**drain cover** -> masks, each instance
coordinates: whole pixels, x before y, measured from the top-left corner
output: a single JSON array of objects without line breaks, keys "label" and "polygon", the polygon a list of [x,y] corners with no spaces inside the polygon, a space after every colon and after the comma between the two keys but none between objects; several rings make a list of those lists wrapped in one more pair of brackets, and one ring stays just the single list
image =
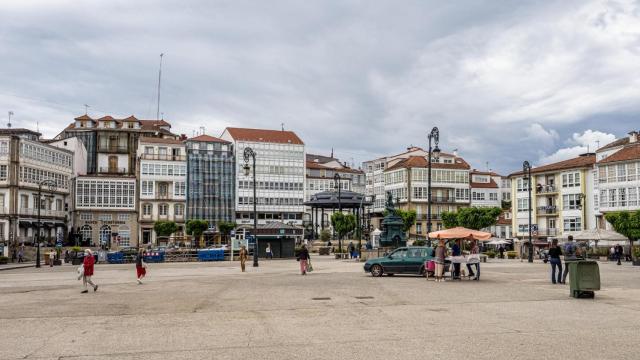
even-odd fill
[{"label": "drain cover", "polygon": [[374,297],[372,296],[357,296],[354,298],[362,300],[365,299],[374,299]]},{"label": "drain cover", "polygon": [[329,297],[314,297],[316,298],[312,298],[312,300],[331,300],[331,298]]}]

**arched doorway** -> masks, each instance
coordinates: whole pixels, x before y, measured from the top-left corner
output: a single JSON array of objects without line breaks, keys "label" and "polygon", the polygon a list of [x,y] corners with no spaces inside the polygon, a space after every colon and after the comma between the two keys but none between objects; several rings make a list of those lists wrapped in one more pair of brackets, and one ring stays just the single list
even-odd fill
[{"label": "arched doorway", "polygon": [[80,238],[82,245],[92,245],[92,227],[88,225],[85,225],[81,227],[80,232]]},{"label": "arched doorway", "polygon": [[100,229],[100,233],[99,237],[100,241],[100,246],[103,247],[109,246],[110,241],[111,237],[111,227],[108,225],[103,225]]}]

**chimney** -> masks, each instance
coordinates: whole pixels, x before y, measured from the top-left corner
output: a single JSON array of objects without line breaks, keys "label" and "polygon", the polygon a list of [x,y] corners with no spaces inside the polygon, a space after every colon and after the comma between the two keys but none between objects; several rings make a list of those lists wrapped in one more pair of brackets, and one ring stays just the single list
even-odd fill
[{"label": "chimney", "polygon": [[632,131],[628,133],[629,137],[629,143],[636,143],[638,140],[638,132],[636,131]]}]

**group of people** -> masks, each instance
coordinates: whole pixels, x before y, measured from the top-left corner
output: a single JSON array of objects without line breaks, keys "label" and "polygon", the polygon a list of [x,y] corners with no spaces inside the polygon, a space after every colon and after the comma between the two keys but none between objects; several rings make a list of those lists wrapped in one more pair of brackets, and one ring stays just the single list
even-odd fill
[{"label": "group of people", "polygon": [[[566,284],[566,279],[569,273],[569,263],[576,261],[581,255],[581,251],[579,247],[577,247],[573,240],[573,236],[570,235],[567,242],[564,245],[564,251],[559,247],[557,239],[553,240],[548,254],[551,267],[551,279],[553,284]],[[561,255],[564,255],[564,273],[563,270],[563,264],[560,258]],[[555,274],[557,269],[557,275]]]},{"label": "group of people", "polygon": [[[435,270],[434,274],[436,283],[444,281],[444,272],[448,251],[445,245],[445,241],[441,238],[438,244],[434,251],[434,256]],[[480,269],[479,248],[477,240],[472,240],[469,255],[466,261],[466,265],[469,277],[472,277],[475,281],[479,280],[480,274]],[[461,244],[461,240],[456,240],[451,247],[450,253],[452,257],[458,257],[462,255]],[[457,262],[454,262],[452,271],[454,279],[461,279],[461,263]],[[475,273],[472,267],[475,267]]]},{"label": "group of people", "polygon": [[[80,293],[88,293],[88,285],[91,285],[95,293],[98,289],[98,285],[93,282],[92,278],[94,274],[95,258],[92,250],[86,249],[84,252],[83,263],[78,269],[79,275],[78,280],[82,279],[83,283],[82,285],[83,289]],[[146,275],[147,265],[144,261],[144,249],[140,248],[136,256],[135,267],[137,284],[142,285],[142,280]]]},{"label": "group of people", "polygon": [[610,248],[610,254],[612,258],[617,260],[617,265],[621,265],[621,259],[623,258],[624,254],[624,249],[620,244],[616,244],[616,245]]}]

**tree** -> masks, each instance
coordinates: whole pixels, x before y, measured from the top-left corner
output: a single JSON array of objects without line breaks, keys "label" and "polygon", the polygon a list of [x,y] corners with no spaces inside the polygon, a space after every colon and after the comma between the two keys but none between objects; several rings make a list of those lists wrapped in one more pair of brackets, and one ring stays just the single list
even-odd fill
[{"label": "tree", "polygon": [[195,237],[193,238],[200,238],[200,241],[201,239],[203,234],[209,227],[209,223],[205,220],[191,219],[193,220],[189,220],[186,224],[186,233]]},{"label": "tree", "polygon": [[172,221],[164,221],[160,220],[155,222],[154,227],[154,232],[155,230],[157,236],[160,237],[167,237],[179,230],[178,229],[178,227],[176,223]]},{"label": "tree", "polygon": [[331,217],[331,223],[335,231],[340,238],[352,231],[356,228],[356,217],[352,214],[345,214],[341,212],[335,212]]},{"label": "tree", "polygon": [[633,241],[640,239],[640,210],[635,211],[626,211],[614,212],[605,214],[605,219],[611,224],[615,231],[625,236],[629,239],[631,245],[630,250],[631,254],[635,257],[633,250]]},{"label": "tree", "polygon": [[403,232],[406,232],[405,233],[410,230],[413,225],[415,224],[417,218],[417,214],[415,210],[408,210],[396,209],[396,214],[402,218],[403,222]]},{"label": "tree", "polygon": [[502,209],[498,207],[485,208],[473,207],[461,208],[454,212],[443,212],[442,215],[443,224],[445,228],[450,228],[458,226],[476,230],[480,230],[496,224],[499,216],[502,212]]},{"label": "tree", "polygon": [[231,231],[235,229],[238,225],[234,222],[233,222],[222,221],[218,223],[218,228],[220,232],[225,238],[227,240],[229,236]]}]

